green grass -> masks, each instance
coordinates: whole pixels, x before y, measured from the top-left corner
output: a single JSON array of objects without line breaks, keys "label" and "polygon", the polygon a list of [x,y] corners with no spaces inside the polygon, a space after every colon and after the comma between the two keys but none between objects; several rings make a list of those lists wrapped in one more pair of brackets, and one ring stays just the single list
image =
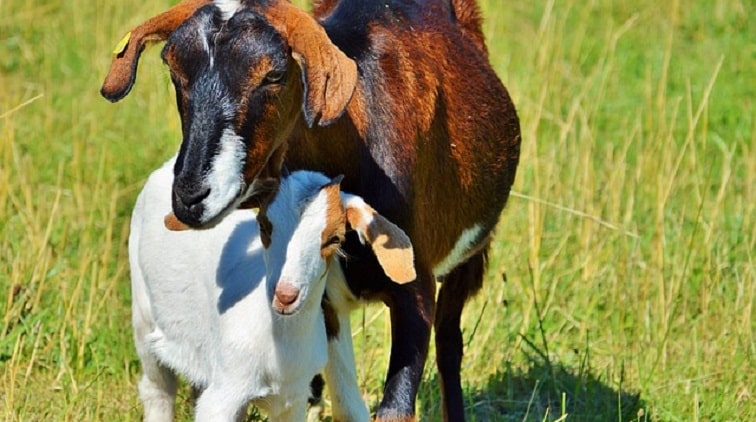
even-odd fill
[{"label": "green grass", "polygon": [[[756,370],[754,324],[756,228],[756,111],[756,27],[752,26],[756,6],[749,0],[677,1],[518,1],[482,0],[491,60],[518,106],[524,136],[516,190],[502,216],[484,290],[467,305],[463,323],[467,345],[463,376],[469,419],[477,421],[698,421],[756,421]],[[134,91],[124,102],[112,106],[97,94],[114,46],[126,30],[174,2],[56,1],[0,0],[0,304],[4,309],[0,329],[0,417],[12,421],[57,420],[136,420],[142,415],[135,388],[140,366],[131,342],[126,242],[130,208],[148,173],[175,152],[181,136],[171,87],[155,47],[146,51]],[[360,383],[372,408],[379,402],[388,353],[388,315],[383,305],[369,305],[353,316]],[[418,401],[421,420],[439,420],[438,378],[432,350]],[[191,416],[189,389],[180,391],[179,413],[184,420]]]}]

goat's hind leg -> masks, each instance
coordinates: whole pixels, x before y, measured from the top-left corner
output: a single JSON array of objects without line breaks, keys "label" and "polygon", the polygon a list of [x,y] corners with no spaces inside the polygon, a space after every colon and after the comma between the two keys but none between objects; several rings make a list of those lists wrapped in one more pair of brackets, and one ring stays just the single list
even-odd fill
[{"label": "goat's hind leg", "polygon": [[486,252],[483,251],[457,267],[444,278],[439,292],[435,320],[435,339],[437,358],[437,365],[441,378],[444,421],[464,421],[465,417],[460,375],[461,365],[463,354],[463,342],[460,328],[461,314],[466,300],[481,288],[486,262]]}]

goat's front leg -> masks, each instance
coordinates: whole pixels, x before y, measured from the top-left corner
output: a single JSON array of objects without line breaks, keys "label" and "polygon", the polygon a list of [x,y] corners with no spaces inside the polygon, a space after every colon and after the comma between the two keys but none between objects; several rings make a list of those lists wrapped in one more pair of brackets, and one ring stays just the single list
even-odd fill
[{"label": "goat's front leg", "polygon": [[[150,335],[155,329],[155,324],[147,294],[147,288],[140,267],[132,264],[132,316],[133,332],[136,349],[141,362],[143,374],[138,385],[139,395],[144,407],[144,414],[143,421],[148,422],[172,422],[174,418],[174,407],[177,388],[177,376],[173,371],[161,364],[151,349]],[[131,248],[137,243],[130,243],[129,247]]]},{"label": "goat's front leg", "polygon": [[143,420],[146,422],[171,422],[174,418],[174,405],[177,386],[177,380],[175,374],[169,369],[161,365],[153,355],[142,355],[141,359],[143,370],[143,375],[138,385],[139,395],[144,407],[144,416]]},{"label": "goat's front leg", "polygon": [[225,387],[217,383],[211,383],[202,393],[197,401],[195,412],[195,421],[199,422],[224,421],[235,421],[240,420],[240,415],[244,410],[248,401],[246,397],[239,395],[234,395],[234,389]]},{"label": "goat's front leg", "polygon": [[404,285],[393,284],[389,289],[389,295],[386,302],[390,309],[391,318],[392,344],[389,366],[384,391],[384,395],[376,415],[376,421],[383,422],[415,421],[415,404],[418,388],[421,380],[429,346],[431,325],[433,318],[435,302],[435,280],[431,274],[418,272],[419,278],[415,282]]}]

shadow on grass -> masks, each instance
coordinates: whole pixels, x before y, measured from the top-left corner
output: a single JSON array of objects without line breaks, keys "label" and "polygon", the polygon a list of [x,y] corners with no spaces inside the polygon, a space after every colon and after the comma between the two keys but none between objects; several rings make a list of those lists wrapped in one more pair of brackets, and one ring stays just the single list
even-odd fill
[{"label": "shadow on grass", "polygon": [[[611,387],[606,379],[585,367],[572,369],[557,363],[550,362],[539,356],[528,356],[526,366],[515,367],[506,362],[501,365],[502,369],[491,376],[482,388],[465,390],[467,419],[471,421],[633,421],[643,422],[653,420],[639,394],[624,390],[621,386]],[[422,420],[441,420],[440,405],[437,388],[441,383],[436,372],[425,384],[430,387],[421,390]]]},{"label": "shadow on grass", "polygon": [[490,377],[483,391],[471,394],[470,412],[476,420],[529,421],[557,420],[566,414],[569,420],[588,421],[622,421],[645,420],[644,404],[638,394],[611,387],[603,380],[594,374],[571,370],[561,365],[553,365],[538,359],[531,359],[528,370],[515,369],[508,365],[505,370]]}]

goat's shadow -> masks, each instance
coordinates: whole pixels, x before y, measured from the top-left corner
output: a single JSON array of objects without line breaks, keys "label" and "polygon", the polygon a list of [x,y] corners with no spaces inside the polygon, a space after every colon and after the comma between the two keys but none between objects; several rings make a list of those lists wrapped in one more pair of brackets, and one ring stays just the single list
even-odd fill
[{"label": "goat's shadow", "polygon": [[[223,314],[259,286],[265,276],[266,272],[261,245],[254,240],[258,235],[258,226],[256,220],[252,219],[240,223],[236,226],[223,247],[217,271],[216,279],[219,286],[222,290],[217,303],[219,313]],[[231,274],[244,274],[242,278]]]},{"label": "goat's shadow", "polygon": [[[625,390],[621,385],[613,387],[599,375],[585,366],[574,368],[546,360],[541,356],[527,356],[527,365],[515,367],[510,362],[501,362],[500,369],[490,376],[482,388],[466,388],[464,392],[467,419],[475,421],[574,421],[643,421],[652,420],[645,403],[638,393]],[[436,370],[425,383],[419,394],[421,420],[442,420],[439,395],[440,379]]]}]

